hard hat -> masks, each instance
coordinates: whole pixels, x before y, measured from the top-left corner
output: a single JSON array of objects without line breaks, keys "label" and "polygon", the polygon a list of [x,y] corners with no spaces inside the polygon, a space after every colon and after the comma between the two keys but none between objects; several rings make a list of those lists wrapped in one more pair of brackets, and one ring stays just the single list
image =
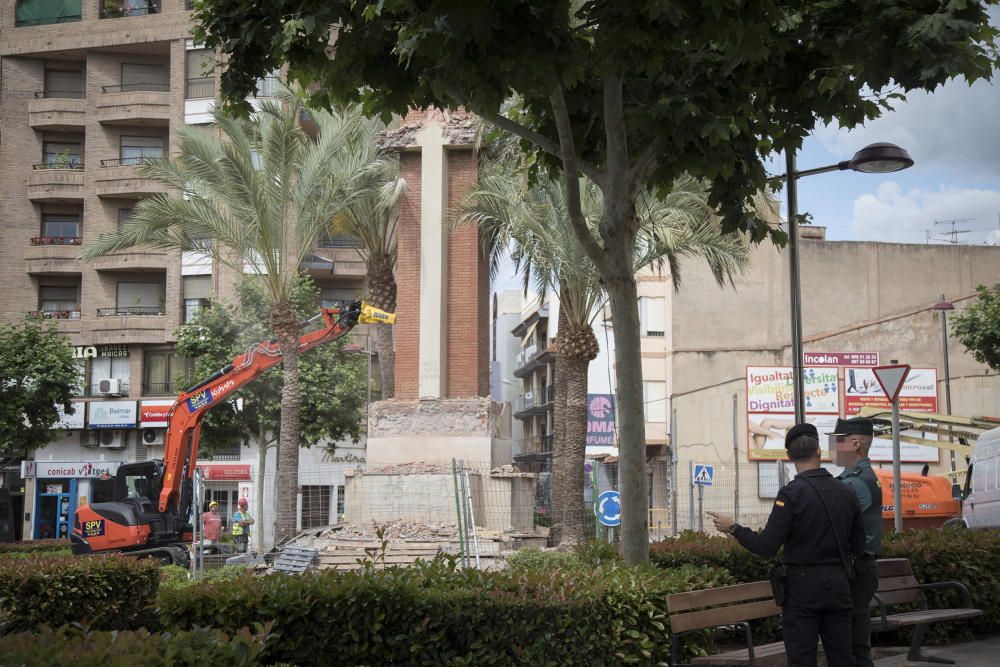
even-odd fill
[{"label": "hard hat", "polygon": [[248,501],[247,498],[241,498],[240,497],[238,505],[243,506],[248,505]]},{"label": "hard hat", "polygon": [[218,507],[218,502],[214,501],[209,502],[209,506],[210,508],[214,507]]}]

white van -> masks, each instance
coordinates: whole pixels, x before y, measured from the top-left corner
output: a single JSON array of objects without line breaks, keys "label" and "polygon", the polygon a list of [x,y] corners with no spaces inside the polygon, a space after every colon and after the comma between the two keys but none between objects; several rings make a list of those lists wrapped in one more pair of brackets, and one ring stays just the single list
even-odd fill
[{"label": "white van", "polygon": [[962,520],[967,528],[1000,528],[1000,428],[995,428],[981,435],[974,447],[969,471],[966,482],[966,492],[962,508]]}]

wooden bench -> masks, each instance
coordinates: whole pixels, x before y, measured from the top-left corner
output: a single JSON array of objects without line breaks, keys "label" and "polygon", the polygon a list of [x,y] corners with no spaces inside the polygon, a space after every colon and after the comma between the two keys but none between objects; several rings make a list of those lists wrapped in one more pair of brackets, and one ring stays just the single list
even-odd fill
[{"label": "wooden bench", "polygon": [[738,665],[755,665],[760,661],[773,661],[777,664],[784,664],[784,644],[780,642],[758,646],[754,645],[749,621],[776,616],[781,613],[781,609],[774,601],[769,581],[756,582],[669,595],[667,603],[672,636],[671,645],[671,665],[678,665],[680,637],[697,631],[725,626],[742,626],[745,631],[747,648],[695,658],[690,664],[727,666]]},{"label": "wooden bench", "polygon": [[[920,584],[915,577],[908,559],[882,559],[877,562],[879,579],[878,590],[870,605],[878,610],[878,615],[872,617],[872,633],[891,631],[906,626],[916,626],[908,655],[908,660],[952,664],[953,660],[936,656],[925,655],[922,651],[922,645],[927,627],[933,623],[971,619],[982,615],[982,610],[972,608],[971,597],[966,587],[957,581],[949,581]],[[930,609],[924,590],[954,588],[961,592],[963,608]],[[888,614],[886,608],[902,604],[918,604],[919,610]]]}]

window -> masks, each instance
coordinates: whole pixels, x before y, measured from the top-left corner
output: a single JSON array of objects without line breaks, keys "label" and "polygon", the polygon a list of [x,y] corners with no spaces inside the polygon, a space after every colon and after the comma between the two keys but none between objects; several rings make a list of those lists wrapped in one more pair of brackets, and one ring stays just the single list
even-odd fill
[{"label": "window", "polygon": [[98,357],[89,360],[89,366],[88,395],[94,396],[98,394],[98,387],[100,379],[115,379],[119,380],[121,394],[127,395],[129,386],[129,357]]},{"label": "window", "polygon": [[39,306],[44,317],[57,317],[74,313],[78,314],[79,307],[78,290],[76,286],[43,286],[39,290]]},{"label": "window", "polygon": [[666,383],[657,381],[643,382],[644,420],[647,422],[667,422]]},{"label": "window", "polygon": [[301,528],[306,529],[330,525],[329,517],[331,490],[330,486],[302,486],[302,505]]},{"label": "window", "polygon": [[80,240],[80,214],[55,214],[43,213],[42,218],[42,236],[46,238],[56,240],[56,239],[63,240],[67,243],[72,243]]},{"label": "window", "polygon": [[82,0],[22,0],[16,5],[15,27],[75,22],[80,22],[82,14]]},{"label": "window", "polygon": [[345,511],[345,486],[341,485],[337,485],[337,521],[339,522],[343,516]]},{"label": "window", "polygon": [[165,285],[161,283],[131,282],[118,282],[117,287],[117,293],[116,308],[117,314],[164,314]]},{"label": "window", "polygon": [[43,143],[43,165],[49,169],[77,169],[82,168],[83,160],[83,146],[81,141],[68,139],[56,139],[44,138]]},{"label": "window", "polygon": [[187,50],[186,83],[186,99],[215,98],[215,77],[214,73],[215,61],[213,52],[207,49]]},{"label": "window", "polygon": [[143,367],[143,384],[142,391],[144,395],[176,394],[190,381],[192,366],[191,361],[172,350],[153,350],[145,352]]},{"label": "window", "polygon": [[66,98],[81,99],[85,97],[84,73],[80,70],[70,70],[46,69],[44,76],[44,87],[43,96],[47,98]]},{"label": "window", "polygon": [[641,336],[662,337],[665,333],[665,299],[661,297],[640,297],[639,301],[640,317]]},{"label": "window", "polygon": [[120,141],[120,161],[122,166],[136,166],[149,159],[162,158],[164,153],[164,137],[138,136],[122,136]]},{"label": "window", "polygon": [[133,214],[133,209],[129,208],[118,209],[117,216],[118,222],[118,226],[120,227],[130,222]]},{"label": "window", "polygon": [[265,98],[274,97],[278,89],[279,75],[279,70],[275,70],[270,74],[262,78],[257,81],[257,88],[255,97],[260,98]]},{"label": "window", "polygon": [[[165,65],[161,64],[121,63],[121,79],[120,92],[149,91],[169,91],[168,69]],[[112,89],[106,92],[113,92]]]},{"label": "window", "polygon": [[209,306],[212,292],[212,279],[211,275],[183,276],[183,291],[184,307],[183,322],[189,322],[201,309]]},{"label": "window", "polygon": [[325,287],[321,289],[321,308],[334,308],[344,302],[349,302],[359,300],[359,290],[354,288],[334,287]]}]

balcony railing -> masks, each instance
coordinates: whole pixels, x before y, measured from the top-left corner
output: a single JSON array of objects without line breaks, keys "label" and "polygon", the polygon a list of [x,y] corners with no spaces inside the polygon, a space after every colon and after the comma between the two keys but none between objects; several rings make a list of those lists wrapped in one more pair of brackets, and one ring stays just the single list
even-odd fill
[{"label": "balcony railing", "polygon": [[517,412],[527,410],[535,406],[536,404],[534,393],[524,394],[519,396],[517,404]]},{"label": "balcony railing", "polygon": [[28,314],[32,317],[46,319],[79,319],[81,315],[77,305],[74,310],[51,310],[45,309],[37,311],[32,311]]},{"label": "balcony railing", "polygon": [[194,77],[187,79],[186,87],[186,99],[202,99],[215,97],[215,77]]},{"label": "balcony railing", "polygon": [[240,457],[241,447],[240,443],[236,443],[221,447],[208,454],[204,454],[199,453],[198,459],[208,461],[239,461]]},{"label": "balcony railing", "polygon": [[31,169],[38,171],[54,170],[71,171],[82,171],[84,168],[84,164],[81,160],[73,159],[66,161],[48,161],[41,163],[33,164]]},{"label": "balcony railing", "polygon": [[151,14],[157,14],[161,12],[160,4],[160,0],[148,0],[144,2],[141,0],[121,0],[117,2],[113,0],[106,0],[101,4],[100,18],[117,18],[129,16],[141,16]]},{"label": "balcony railing", "polygon": [[170,88],[169,83],[153,83],[146,82],[140,83],[108,85],[102,86],[102,93],[108,93],[141,92],[169,92]]},{"label": "balcony railing", "polygon": [[165,310],[163,306],[121,306],[112,308],[101,308],[97,309],[97,316],[102,317],[123,316],[142,315],[161,316],[165,315]]},{"label": "balcony railing", "polygon": [[[93,382],[84,386],[83,397],[95,397],[107,395],[101,392],[98,382]],[[129,382],[126,378],[118,381],[118,391],[112,394],[116,396],[129,396]]]},{"label": "balcony railing", "polygon": [[36,99],[49,99],[53,98],[64,99],[86,99],[85,91],[81,90],[47,90],[43,91],[36,91],[34,95]]},{"label": "balcony railing", "polygon": [[191,321],[202,310],[211,307],[211,299],[185,299],[184,304],[183,322],[186,323]]},{"label": "balcony railing", "polygon": [[145,164],[166,159],[162,157],[150,157],[139,156],[135,157],[131,157],[112,159],[106,159],[99,161],[102,168],[129,166],[141,166]]},{"label": "balcony railing", "polygon": [[75,236],[56,236],[52,237],[46,236],[40,237],[33,237],[29,240],[32,246],[65,245],[80,245],[82,241],[81,237]]},{"label": "balcony railing", "polygon": [[319,247],[324,248],[359,248],[363,245],[360,240],[354,237],[343,235],[337,235],[335,236],[321,237],[318,242]]}]

